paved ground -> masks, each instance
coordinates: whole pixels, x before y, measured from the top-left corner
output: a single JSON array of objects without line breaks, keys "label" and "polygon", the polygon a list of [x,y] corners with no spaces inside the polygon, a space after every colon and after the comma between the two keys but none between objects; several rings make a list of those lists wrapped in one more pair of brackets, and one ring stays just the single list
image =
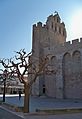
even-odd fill
[{"label": "paved ground", "polygon": [[27,119],[82,119],[82,114],[80,113],[76,113],[78,114],[70,114],[56,115],[36,115],[38,116],[34,115],[30,115],[29,117],[29,115],[24,118]]},{"label": "paved ground", "polygon": [[0,119],[25,119],[21,117],[22,116],[16,115],[16,114],[11,112],[11,111],[8,110],[3,108],[3,107],[0,106]]},{"label": "paved ground", "polygon": [[[78,107],[82,108],[82,100],[57,100],[53,98],[49,98],[44,96],[40,97],[30,97],[30,113],[34,113],[36,110],[37,109],[48,109],[63,108],[78,108]],[[28,114],[18,113],[18,115],[20,115],[24,117],[26,119],[82,119],[82,113],[67,114],[57,115],[47,115],[41,114],[43,115],[39,114],[41,115],[32,114]],[[6,97],[6,102],[17,106],[23,106],[24,97],[22,96],[20,100],[19,99],[17,95],[10,96],[10,95]],[[0,97],[0,100],[2,100],[2,97]],[[0,119],[4,119],[6,118],[2,118]]]},{"label": "paved ground", "polygon": [[[38,109],[48,109],[63,108],[75,108],[82,107],[82,100],[57,100],[53,98],[49,98],[44,96],[40,97],[30,97],[30,112],[35,112],[37,108]],[[19,101],[19,99],[17,95],[13,95],[15,96],[7,96],[6,98],[6,102],[13,105],[19,106],[23,106],[24,99],[23,95]],[[1,98],[0,98],[1,101],[3,99]]]},{"label": "paved ground", "polygon": [[13,112],[6,110],[8,109],[4,109],[3,107],[0,107],[0,119],[82,119],[82,113],[70,114],[56,115],[52,115],[38,114],[23,114],[19,115],[15,113],[11,113]]}]

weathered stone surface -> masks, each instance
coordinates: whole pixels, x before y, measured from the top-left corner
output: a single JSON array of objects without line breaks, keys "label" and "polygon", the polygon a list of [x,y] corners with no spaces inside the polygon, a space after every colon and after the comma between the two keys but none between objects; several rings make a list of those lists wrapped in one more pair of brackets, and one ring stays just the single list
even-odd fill
[{"label": "weathered stone surface", "polygon": [[[42,95],[43,85],[45,85],[45,94],[48,96],[58,98],[70,98],[74,99],[75,98],[82,99],[82,38],[80,38],[80,42],[78,39],[73,40],[71,44],[69,40],[69,42],[66,42],[66,31],[65,24],[62,22],[61,24],[61,20],[58,14],[54,14],[56,15],[51,15],[48,17],[45,25],[44,25],[40,22],[36,24],[38,25],[33,25],[33,35],[32,50],[34,51],[32,55],[32,60],[35,60],[35,57],[37,57],[39,62],[39,58],[47,55],[50,54],[50,60],[49,67],[51,67],[51,69],[54,69],[54,74],[48,75],[45,74],[41,79],[41,77],[40,76],[38,81],[36,81],[32,88],[32,91],[33,95]],[[39,81],[42,80],[44,81]]]}]

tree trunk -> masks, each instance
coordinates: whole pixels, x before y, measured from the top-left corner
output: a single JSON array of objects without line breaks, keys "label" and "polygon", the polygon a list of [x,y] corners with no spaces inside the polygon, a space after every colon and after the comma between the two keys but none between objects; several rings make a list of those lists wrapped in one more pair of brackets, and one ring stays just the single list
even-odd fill
[{"label": "tree trunk", "polygon": [[3,102],[5,102],[5,98],[6,86],[6,79],[4,79],[4,83],[3,94]]},{"label": "tree trunk", "polygon": [[24,85],[25,94],[24,99],[24,113],[29,113],[29,90],[30,88],[27,84],[26,82]]}]

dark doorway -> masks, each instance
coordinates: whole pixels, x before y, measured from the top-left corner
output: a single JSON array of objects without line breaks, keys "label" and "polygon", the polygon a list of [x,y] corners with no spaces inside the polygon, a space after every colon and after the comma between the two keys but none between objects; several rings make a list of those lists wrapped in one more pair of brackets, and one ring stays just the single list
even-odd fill
[{"label": "dark doorway", "polygon": [[43,94],[45,94],[45,84],[43,84]]}]

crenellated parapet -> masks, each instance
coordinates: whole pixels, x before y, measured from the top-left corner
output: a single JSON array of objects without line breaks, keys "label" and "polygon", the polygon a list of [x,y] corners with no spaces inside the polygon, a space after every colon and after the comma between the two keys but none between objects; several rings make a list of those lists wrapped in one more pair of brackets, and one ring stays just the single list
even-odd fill
[{"label": "crenellated parapet", "polygon": [[39,28],[43,27],[43,26],[42,22],[37,22],[37,24],[35,24],[34,23],[33,28]]},{"label": "crenellated parapet", "polygon": [[78,39],[75,39],[71,41],[68,41],[63,44],[56,45],[54,48],[54,46],[50,48],[46,47],[48,48],[45,48],[45,52],[52,54],[54,53],[55,54],[63,54],[67,52],[70,52],[75,50],[82,49],[82,38]]},{"label": "crenellated parapet", "polygon": [[74,46],[81,45],[82,43],[82,38],[78,39],[75,39],[71,41],[66,42],[65,41],[64,46],[68,47],[69,45]]},{"label": "crenellated parapet", "polygon": [[51,15],[48,17],[47,18],[46,22],[44,25],[42,22],[38,22],[38,23],[33,25],[33,37],[32,35],[33,39],[32,37],[33,43],[33,49],[35,46],[35,49],[38,45],[38,47],[42,45],[44,49],[45,46],[49,46],[50,47],[54,45],[55,47],[58,43],[59,44],[66,42],[66,37],[67,35],[65,25],[63,21],[62,23],[60,17],[58,13],[54,14],[56,15]]},{"label": "crenellated parapet", "polygon": [[44,28],[48,30],[53,31],[55,33],[61,34],[62,35],[66,37],[67,36],[64,22],[61,22],[61,20],[59,14],[54,14],[56,15],[51,15],[48,17],[47,18],[46,23],[44,24],[41,23],[43,22],[36,22],[38,23],[33,25],[33,30],[35,28],[36,29],[40,29]]},{"label": "crenellated parapet", "polygon": [[60,17],[58,13],[56,12],[53,16],[53,14],[47,17],[46,23],[44,24],[41,22],[37,22],[37,24],[34,24],[33,27],[33,41],[32,46],[33,44],[33,50],[34,48],[35,52],[39,54],[39,52],[41,52],[43,48],[45,53],[45,49],[49,51],[49,52],[53,52],[52,51],[57,54],[57,53],[61,54],[65,52],[67,52],[71,50],[81,48],[82,46],[82,38],[78,39],[75,39],[70,42],[71,41],[66,42],[66,30],[64,22],[62,22]]}]

